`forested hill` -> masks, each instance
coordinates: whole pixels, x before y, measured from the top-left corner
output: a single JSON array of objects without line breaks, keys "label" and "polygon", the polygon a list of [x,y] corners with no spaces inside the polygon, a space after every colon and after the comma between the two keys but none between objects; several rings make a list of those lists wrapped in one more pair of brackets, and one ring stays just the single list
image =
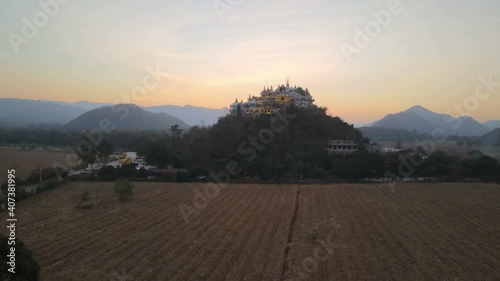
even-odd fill
[{"label": "forested hill", "polygon": [[[210,127],[193,127],[181,137],[166,140],[160,140],[150,145],[146,154],[149,161],[160,166],[168,165],[172,161],[176,166],[187,167],[195,167],[201,171],[217,171],[224,170],[228,162],[232,160],[236,161],[244,171],[250,175],[275,174],[283,174],[292,170],[294,165],[307,165],[313,169],[322,169],[328,159],[328,154],[324,149],[324,143],[326,138],[351,138],[360,144],[367,141],[359,131],[339,118],[327,115],[325,109],[315,107],[303,108],[287,107],[283,114],[270,116],[262,115],[255,119],[249,119],[233,116],[227,116],[220,119],[217,124]],[[165,157],[160,156],[159,150],[165,153]]]}]

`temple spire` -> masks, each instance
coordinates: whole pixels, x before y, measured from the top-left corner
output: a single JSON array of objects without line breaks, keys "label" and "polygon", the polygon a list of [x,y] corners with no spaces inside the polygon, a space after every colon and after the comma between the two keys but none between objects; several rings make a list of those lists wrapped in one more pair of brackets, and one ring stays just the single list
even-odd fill
[{"label": "temple spire", "polygon": [[290,80],[288,76],[287,79],[286,87],[290,87],[290,83],[289,85]]}]

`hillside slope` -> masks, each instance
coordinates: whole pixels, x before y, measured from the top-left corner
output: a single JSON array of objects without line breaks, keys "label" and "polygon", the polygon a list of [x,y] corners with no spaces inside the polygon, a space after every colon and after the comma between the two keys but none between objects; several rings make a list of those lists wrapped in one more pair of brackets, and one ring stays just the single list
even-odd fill
[{"label": "hillside slope", "polygon": [[156,113],[166,113],[170,115],[174,116],[184,121],[188,124],[192,126],[197,125],[212,125],[217,123],[218,119],[228,114],[229,112],[228,108],[214,109],[201,107],[197,107],[188,105],[184,106],[164,105],[160,106],[144,107],[145,110]]},{"label": "hillside slope", "polygon": [[[351,139],[360,144],[368,142],[359,131],[339,118],[327,115],[325,109],[313,107],[309,108],[299,108],[289,107],[286,112],[279,116],[272,116],[262,115],[254,119],[234,116],[228,116],[221,118],[214,126],[203,128],[194,128],[182,137],[182,144],[173,143],[171,147],[167,148],[172,158],[177,159],[172,162],[185,167],[200,171],[207,174],[211,171],[224,171],[229,161],[236,161],[242,168],[246,176],[256,176],[269,177],[282,175],[286,173],[313,173],[313,171],[318,175],[324,171],[333,169],[328,153],[324,149],[326,139]],[[149,151],[152,156],[157,155],[164,142],[160,142]]]},{"label": "hillside slope", "polygon": [[483,145],[496,146],[500,146],[500,128],[497,128],[492,131],[486,134],[481,137],[481,144]]}]

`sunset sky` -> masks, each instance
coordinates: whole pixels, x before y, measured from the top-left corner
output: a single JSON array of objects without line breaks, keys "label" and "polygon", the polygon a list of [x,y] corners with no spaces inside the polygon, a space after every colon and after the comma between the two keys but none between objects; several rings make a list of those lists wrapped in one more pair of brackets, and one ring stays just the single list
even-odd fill
[{"label": "sunset sky", "polygon": [[[168,73],[159,86],[148,92],[145,99],[129,101],[142,105],[190,105],[217,108],[226,107],[236,99],[259,93],[264,86],[284,83],[289,76],[292,84],[308,88],[319,105],[328,107],[330,113],[353,123],[369,122],[418,104],[437,112],[453,112],[454,105],[470,101],[479,83],[478,77],[492,75],[495,81],[500,81],[500,0],[400,0],[400,13],[392,13],[391,18],[370,41],[347,60],[340,46],[355,45],[356,29],[363,29],[375,20],[374,13],[388,9],[390,1],[368,0],[240,0],[187,0],[181,1],[155,0],[143,1],[121,0],[65,0],[44,24],[42,4],[57,0],[3,0],[0,5],[1,31],[0,52],[0,97],[46,100],[108,102],[123,101],[136,86],[141,86],[148,67]],[[464,112],[481,121],[500,118],[500,85],[488,99],[480,101],[476,109]],[[24,18],[33,23],[33,16],[41,25],[31,38],[23,38]],[[236,3],[235,7],[224,11],[226,3]]]}]

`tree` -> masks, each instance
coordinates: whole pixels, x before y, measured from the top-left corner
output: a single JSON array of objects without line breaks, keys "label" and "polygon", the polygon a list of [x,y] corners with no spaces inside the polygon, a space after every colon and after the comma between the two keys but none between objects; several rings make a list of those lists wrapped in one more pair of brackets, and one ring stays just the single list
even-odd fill
[{"label": "tree", "polygon": [[464,170],[463,163],[460,161],[456,161],[449,165],[449,173],[447,177],[448,180],[453,181],[458,181],[463,180],[464,176]]},{"label": "tree", "polygon": [[[424,172],[426,176],[439,177],[445,177],[449,175],[450,168],[451,164],[459,160],[457,157],[451,156],[445,153],[444,151],[437,150],[432,153],[424,163],[424,168],[425,168]],[[454,167],[454,169],[458,169],[458,167]]]},{"label": "tree", "polygon": [[97,152],[93,146],[78,146],[76,152],[76,153],[81,161],[88,165],[91,165],[92,169],[92,173],[94,173],[93,168],[94,165],[97,161]]},{"label": "tree", "polygon": [[476,150],[472,150],[463,162],[466,173],[470,176],[479,178],[485,180],[494,180],[500,178],[499,173],[500,164],[496,159],[484,154],[480,151]]},{"label": "tree", "polygon": [[12,246],[8,244],[9,239],[2,234],[0,234],[0,280],[5,281],[39,281],[39,276],[40,266],[33,256],[32,252],[27,248],[23,242],[16,238],[15,253],[16,261],[15,274],[9,272],[8,270],[10,267],[8,263],[9,261],[7,257],[10,253],[10,249]]},{"label": "tree", "polygon": [[396,148],[398,149],[402,149],[402,145],[401,138],[399,138],[397,139]]},{"label": "tree", "polygon": [[92,169],[92,173],[94,174],[94,164],[102,162],[113,152],[113,147],[106,139],[102,139],[101,142],[96,145],[88,138],[88,134],[83,135],[83,140],[86,145],[79,145],[76,152],[79,158],[88,165],[91,165]]},{"label": "tree", "polygon": [[146,162],[151,165],[153,165],[159,167],[165,167],[169,165],[171,161],[171,157],[169,152],[167,148],[166,141],[164,140],[158,140],[148,145],[146,155]]},{"label": "tree", "polygon": [[132,178],[134,175],[136,171],[136,165],[134,164],[122,164],[118,170],[117,171],[118,177],[125,178]]},{"label": "tree", "polygon": [[133,186],[131,182],[129,181],[124,180],[120,181],[117,181],[115,184],[114,191],[120,201],[122,202],[126,201],[132,197],[133,193]]},{"label": "tree", "polygon": [[148,177],[148,173],[146,169],[143,167],[141,167],[137,172],[137,177],[140,178],[144,178]]},{"label": "tree", "polygon": [[97,147],[97,157],[100,162],[101,162],[112,154],[114,149],[110,142],[106,139],[103,139]]},{"label": "tree", "polygon": [[172,136],[174,139],[178,138],[182,135],[182,131],[184,130],[180,129],[179,125],[175,124],[176,125],[171,126],[170,131],[172,132]]},{"label": "tree", "polygon": [[[0,211],[5,210],[3,209],[7,207],[7,205],[8,201],[7,196],[3,195],[3,191],[0,190]],[[1,188],[1,183],[0,186]]]},{"label": "tree", "polygon": [[100,177],[106,180],[114,180],[117,174],[117,169],[112,166],[105,166],[100,169],[98,174],[99,176]]},{"label": "tree", "polygon": [[186,182],[190,180],[190,174],[186,171],[177,171],[176,175],[175,176],[176,182]]},{"label": "tree", "polygon": [[236,110],[236,116],[238,117],[242,117],[242,115],[241,104],[238,104]]}]

